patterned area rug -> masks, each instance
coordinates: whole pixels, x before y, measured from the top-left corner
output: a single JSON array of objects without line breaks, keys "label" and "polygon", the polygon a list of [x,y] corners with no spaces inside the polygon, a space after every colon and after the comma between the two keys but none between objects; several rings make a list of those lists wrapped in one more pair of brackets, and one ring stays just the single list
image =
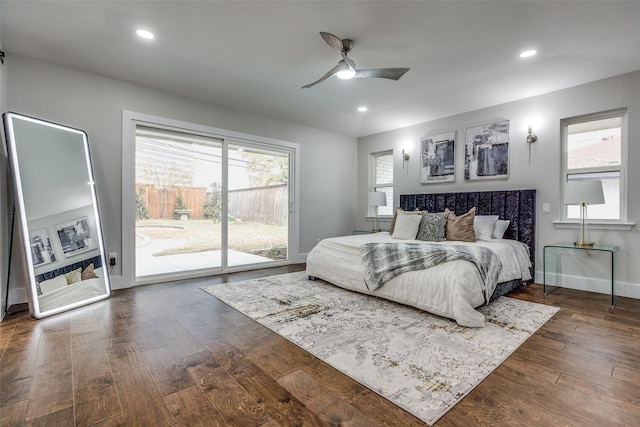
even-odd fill
[{"label": "patterned area rug", "polygon": [[319,280],[310,282],[303,271],[276,276],[207,287],[203,290],[294,343],[413,414],[430,425],[434,423],[484,379],[530,336],[556,313],[558,308],[505,297],[501,297],[487,306],[479,309],[487,319],[485,328],[468,328],[459,326],[456,322],[405,306],[377,298],[344,290]]}]

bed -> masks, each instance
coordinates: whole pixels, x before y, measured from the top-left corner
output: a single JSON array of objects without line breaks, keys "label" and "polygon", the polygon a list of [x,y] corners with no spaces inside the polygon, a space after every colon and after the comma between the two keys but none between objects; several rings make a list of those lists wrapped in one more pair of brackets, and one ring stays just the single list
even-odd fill
[{"label": "bed", "polygon": [[[470,327],[484,327],[484,316],[475,309],[533,279],[535,252],[535,218],[536,190],[497,191],[431,194],[409,194],[400,196],[400,209],[409,212],[414,211],[443,212],[447,209],[459,217],[468,214],[474,207],[476,217],[497,216],[500,220],[509,222],[502,239],[478,240],[472,243],[452,241],[438,242],[422,242],[411,239],[394,239],[386,232],[348,236],[324,239],[308,254],[306,272],[310,279],[318,278],[343,288],[383,298],[418,308],[454,320],[460,325]],[[452,260],[424,269],[403,272],[387,281],[379,289],[371,288],[365,279],[363,256],[365,247],[401,245],[422,245],[425,243],[431,247],[457,246],[457,250],[472,247],[491,252],[499,259],[502,266],[495,282],[488,290],[480,268],[465,258]]]},{"label": "bed", "polygon": [[42,313],[65,306],[105,295],[106,291],[105,281],[103,277],[101,256],[95,256],[36,276],[39,309]]}]

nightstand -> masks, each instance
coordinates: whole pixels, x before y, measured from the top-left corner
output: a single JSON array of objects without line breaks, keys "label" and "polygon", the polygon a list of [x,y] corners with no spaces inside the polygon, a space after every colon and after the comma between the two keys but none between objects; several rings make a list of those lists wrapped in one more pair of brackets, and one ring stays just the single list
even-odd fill
[{"label": "nightstand", "polygon": [[353,233],[353,235],[356,235],[371,234],[375,232],[371,230],[354,230]]},{"label": "nightstand", "polygon": [[[558,252],[565,250],[574,250],[585,251],[588,255],[591,252],[600,252],[609,253],[610,257],[610,270],[611,292],[611,306],[615,307],[616,302],[614,286],[615,284],[615,254],[619,251],[619,247],[615,246],[598,244],[589,247],[583,246],[577,246],[573,243],[555,243],[553,244],[545,245],[543,249],[543,289],[545,295],[559,286],[548,285],[546,280],[547,270],[547,253],[552,251],[557,261]],[[556,276],[557,274],[557,263],[556,265]]]}]

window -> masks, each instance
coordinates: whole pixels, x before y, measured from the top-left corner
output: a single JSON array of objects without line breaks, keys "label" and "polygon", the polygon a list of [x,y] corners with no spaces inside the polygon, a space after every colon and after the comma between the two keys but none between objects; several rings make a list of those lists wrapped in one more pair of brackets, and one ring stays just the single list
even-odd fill
[{"label": "window", "polygon": [[[387,205],[378,207],[378,216],[389,216],[393,215],[393,151],[382,152],[371,154],[371,173],[372,171],[371,180],[370,191],[386,192],[386,201]],[[374,207],[369,207],[371,216],[375,215]]]},{"label": "window", "polygon": [[[563,183],[581,180],[598,180],[602,181],[605,204],[589,206],[588,216],[590,220],[611,221],[626,221],[626,188],[625,184],[626,150],[626,109],[567,119],[561,121],[563,144]],[[564,212],[566,220],[580,219],[580,206],[567,206]]]}]

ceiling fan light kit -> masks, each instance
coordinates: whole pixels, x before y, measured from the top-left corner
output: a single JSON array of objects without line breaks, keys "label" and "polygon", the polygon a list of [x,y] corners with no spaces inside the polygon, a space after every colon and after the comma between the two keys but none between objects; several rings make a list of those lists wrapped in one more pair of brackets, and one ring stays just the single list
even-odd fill
[{"label": "ceiling fan light kit", "polygon": [[340,79],[363,78],[384,78],[398,81],[410,68],[392,68],[368,69],[358,70],[353,60],[347,56],[354,44],[354,41],[350,39],[341,39],[334,35],[326,32],[320,32],[321,36],[328,45],[341,51],[342,59],[334,67],[317,80],[301,88],[309,88],[335,75]]},{"label": "ceiling fan light kit", "polygon": [[356,74],[355,70],[349,68],[347,69],[338,71],[336,74],[337,77],[344,80],[348,80],[353,78]]}]

